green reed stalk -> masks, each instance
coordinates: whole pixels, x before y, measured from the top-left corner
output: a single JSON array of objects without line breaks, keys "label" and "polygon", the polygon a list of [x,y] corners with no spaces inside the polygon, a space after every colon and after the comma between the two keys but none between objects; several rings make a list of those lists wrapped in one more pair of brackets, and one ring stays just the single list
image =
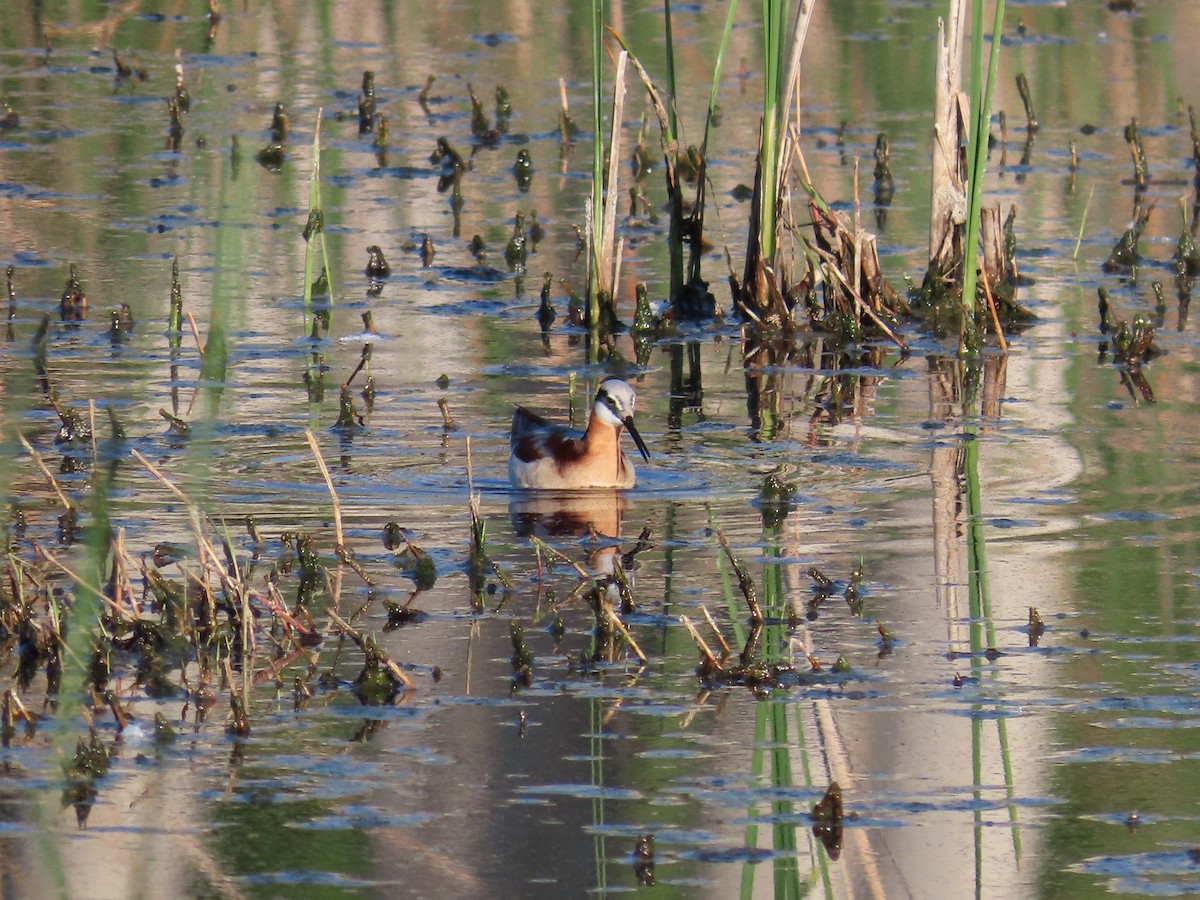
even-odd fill
[{"label": "green reed stalk", "polygon": [[[969,627],[972,671],[977,680],[980,676],[985,652],[992,643],[984,641],[983,624],[987,620],[989,633],[991,610],[986,567],[985,541],[983,534],[981,491],[978,468],[979,442],[977,431],[973,425],[966,428],[966,443],[964,451],[964,466],[966,479],[968,562]],[[973,796],[976,801],[973,818],[973,829],[976,896],[980,896],[983,875],[982,792],[982,705],[976,702],[972,707],[971,723]]]},{"label": "green reed stalk", "polygon": [[[598,698],[589,698],[589,731],[591,782],[594,787],[603,788],[605,783],[604,776],[604,762],[607,741],[603,738],[604,724],[604,710],[602,701]],[[608,856],[606,848],[605,826],[606,822],[605,803],[601,790],[592,799],[593,833],[593,847],[595,871],[595,881],[594,888],[603,892],[607,887],[607,868]]]},{"label": "green reed stalk", "polygon": [[[812,787],[813,782],[802,720],[795,704],[790,701],[774,701],[769,698],[756,707],[754,742],[750,768],[754,784],[762,784],[770,765],[770,786],[785,795],[795,786],[796,780],[791,755],[794,746],[799,754],[804,786]],[[773,849],[775,853],[774,874],[774,897],[799,898],[805,895],[804,886],[812,883],[812,875],[801,877],[798,861],[796,825],[790,821],[795,811],[794,801],[783,799],[771,801]],[[732,583],[724,554],[718,554],[718,569],[725,601],[737,646],[745,646],[747,635],[742,604]],[[787,597],[781,567],[777,563],[766,567],[763,579],[763,607],[773,619],[782,619]],[[782,624],[765,626],[762,643],[764,661],[780,659],[779,648],[786,644],[787,636]],[[758,803],[750,803],[744,841],[746,847],[757,847],[759,838]],[[739,896],[747,900],[754,897],[755,864],[746,862],[743,866]],[[779,528],[764,528],[766,555],[777,560],[782,556]],[[829,897],[831,890],[827,863],[823,855],[819,855],[818,866]],[[788,712],[796,708],[794,736],[789,733]],[[709,524],[715,529],[715,522],[710,513]]]},{"label": "green reed stalk", "polygon": [[[788,645],[789,637],[783,624],[787,599],[783,582],[781,528],[768,527],[763,529],[767,561],[763,575],[763,607],[777,623],[764,627],[763,657],[765,661],[781,660],[781,649]],[[773,878],[775,897],[799,899],[801,882],[797,856],[797,829],[789,820],[795,812],[793,801],[786,799],[778,799],[771,802],[772,819]],[[771,785],[776,796],[787,795],[796,786],[791,756],[793,746],[802,748],[806,745],[801,722],[797,717],[797,731],[794,737],[789,734],[788,710],[795,704],[778,699],[768,699],[765,703],[770,722],[769,752],[771,768]]]},{"label": "green reed stalk", "polygon": [[676,88],[676,76],[673,37],[673,30],[671,6],[670,0],[664,0],[664,29],[666,65],[667,90],[671,101],[667,109],[669,125],[672,137],[678,133],[676,102],[677,95]]},{"label": "green reed stalk", "polygon": [[[765,767],[765,753],[761,750],[767,739],[767,712],[765,703],[757,703],[755,711],[755,728],[750,772],[751,783],[757,785],[761,783]],[[757,867],[757,863],[745,862],[742,869],[741,887],[739,897],[743,900],[753,900],[754,877]],[[756,848],[758,843],[757,804],[752,802],[747,812],[748,823],[745,832],[744,843],[747,848]]]},{"label": "green reed stalk", "polygon": [[[968,583],[969,593],[971,665],[976,677],[980,676],[986,651],[996,645],[996,635],[989,586],[979,470],[979,443],[977,431],[972,426],[966,430],[968,439],[964,453],[968,523]],[[1022,854],[1019,811],[1015,803],[1015,780],[1005,719],[997,719],[997,737],[1007,797],[1014,856],[1019,864]],[[975,799],[981,800],[983,708],[977,703],[972,710],[972,755]],[[975,818],[975,870],[977,891],[981,888],[983,876],[982,828],[982,809],[977,807]]]},{"label": "green reed stalk", "polygon": [[[983,723],[981,717],[982,709],[980,704],[976,703],[972,707],[971,727],[972,739],[972,762],[974,807],[973,812],[973,826],[975,897],[980,899],[983,895],[983,826],[982,791],[980,786],[982,782],[982,733]],[[974,655],[972,659],[972,669],[978,669],[980,656]]]},{"label": "green reed stalk", "polygon": [[600,321],[600,275],[597,255],[603,239],[604,147],[601,124],[603,32],[604,10],[603,0],[592,0],[592,121],[593,144],[591,218],[591,253],[589,257],[588,294],[588,323],[591,330],[597,329]]},{"label": "green reed stalk", "polygon": [[984,0],[975,0],[972,15],[972,43],[971,96],[972,108],[975,112],[971,122],[968,157],[968,210],[964,248],[963,289],[962,298],[969,322],[968,328],[973,329],[976,304],[977,266],[982,198],[982,180],[985,172],[992,96],[997,74],[1005,4],[1004,0],[996,0],[988,70],[985,75],[983,64],[983,34]]},{"label": "green reed stalk", "polygon": [[764,88],[760,148],[761,184],[758,226],[758,236],[761,258],[772,263],[775,255],[777,229],[777,194],[780,159],[780,138],[783,112],[781,108],[784,88],[783,79],[787,61],[784,57],[790,0],[763,0],[764,66]]},{"label": "green reed stalk", "polygon": [[[972,425],[967,430],[968,441],[964,452],[968,521],[968,580],[971,623],[971,652],[972,666],[978,676],[986,650],[996,645],[996,635],[990,594],[983,520],[981,484],[979,474],[979,441],[977,432]],[[1015,803],[1015,781],[1005,719],[999,718],[997,722],[997,736],[1004,777],[1015,858],[1019,862],[1022,854],[1018,807]],[[973,758],[977,798],[982,776],[981,761],[982,709],[976,706],[973,717]],[[977,879],[981,878],[981,822],[980,818],[976,826],[976,843]]]},{"label": "green reed stalk", "polygon": [[1008,739],[1006,719],[1000,717],[997,721],[997,733],[1002,762],[1014,852],[1014,857],[1019,866],[1022,855],[1022,847],[1019,820],[1019,809],[1016,803],[1015,781]]}]

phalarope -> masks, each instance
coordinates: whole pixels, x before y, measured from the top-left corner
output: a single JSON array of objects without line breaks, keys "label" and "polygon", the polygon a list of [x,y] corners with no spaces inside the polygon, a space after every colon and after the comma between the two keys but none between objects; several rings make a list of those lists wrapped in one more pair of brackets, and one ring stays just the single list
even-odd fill
[{"label": "phalarope", "polygon": [[627,429],[644,459],[649,460],[649,453],[633,422],[635,392],[629,384],[619,378],[608,378],[599,385],[586,432],[556,424],[518,405],[513,417],[509,467],[510,481],[519,488],[562,490],[629,488],[635,484],[636,477],[633,464],[620,448],[621,431]]}]

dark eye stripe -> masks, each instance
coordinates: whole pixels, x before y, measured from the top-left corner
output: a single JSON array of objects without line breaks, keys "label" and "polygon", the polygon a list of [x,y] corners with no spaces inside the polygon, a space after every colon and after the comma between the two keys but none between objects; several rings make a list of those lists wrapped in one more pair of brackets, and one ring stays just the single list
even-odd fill
[{"label": "dark eye stripe", "polygon": [[628,411],[623,411],[619,401],[606,390],[601,390],[598,394],[598,400],[611,410],[618,419],[622,419],[633,413],[633,407],[632,402]]}]

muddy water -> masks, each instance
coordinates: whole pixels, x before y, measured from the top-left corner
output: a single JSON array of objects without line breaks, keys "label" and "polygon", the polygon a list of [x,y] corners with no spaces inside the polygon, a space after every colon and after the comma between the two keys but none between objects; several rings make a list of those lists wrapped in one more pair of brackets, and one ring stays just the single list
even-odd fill
[{"label": "muddy water", "polygon": [[[1178,302],[1172,267],[1180,197],[1194,197],[1186,116],[1200,68],[1185,36],[1200,34],[1200,14],[1188,4],[1143,1],[1133,16],[1092,4],[1011,4],[996,105],[1007,113],[1007,144],[994,150],[988,193],[1017,210],[1018,258],[1037,323],[988,360],[977,444],[990,605],[971,615],[960,372],[950,343],[913,333],[907,359],[885,346],[833,383],[833,358],[811,343],[751,380],[770,387],[767,422],[751,414],[739,328],[719,324],[658,342],[642,367],[627,335],[603,361],[562,323],[567,289],[584,281],[573,225],[582,223],[590,158],[583,140],[561,158],[557,122],[560,77],[576,120],[588,123],[587,15],[582,3],[539,14],[530,4],[230,6],[210,38],[202,4],[49,5],[18,0],[0,11],[0,95],[21,117],[0,135],[0,260],[15,267],[14,337],[0,351],[7,498],[29,521],[14,550],[32,559],[34,542],[71,558],[56,536],[57,503],[12,435],[20,428],[72,496],[88,497],[94,464],[115,472],[111,516],[135,554],[191,537],[183,507],[129,455],[134,448],[230,523],[253,513],[266,540],[260,554],[234,524],[235,549],[260,581],[282,554],[281,532],[306,528],[334,567],[330,502],[303,435],[311,427],[333,472],[348,540],[377,587],[342,569],[316,603],[315,618],[335,599],[419,684],[399,705],[364,709],[349,691],[362,655],[329,636],[314,658],[274,671],[264,650],[244,742],[226,734],[226,695],[202,717],[185,695],[151,699],[127,669],[113,682],[135,722],[120,738],[105,714],[96,729],[115,754],[83,829],[60,803],[60,771],[51,720],[2,749],[4,896],[570,896],[626,892],[638,885],[635,842],[654,835],[653,879],[674,896],[1073,896],[1188,893],[1197,889],[1195,793],[1200,552],[1197,548],[1196,328]],[[930,50],[938,4],[821,4],[805,57],[804,154],[825,197],[851,210],[858,159],[862,217],[875,223],[888,276],[919,278],[927,237]],[[581,419],[597,377],[624,373],[639,390],[638,421],[653,453],[634,492],[575,505],[529,501],[506,486],[507,424],[515,401]],[[726,305],[724,246],[740,261],[749,209],[732,191],[751,181],[760,73],[756,10],[743,9],[729,58],[713,145],[710,280]],[[746,609],[713,532],[719,527],[771,603],[763,658],[824,665],[758,698],[743,687],[704,690],[695,676],[696,647],[678,620],[710,613],[734,646],[746,638]],[[594,621],[564,563],[540,575],[530,528],[581,566],[603,566],[607,543],[580,536],[586,521],[630,546],[644,527],[655,545],[637,556],[631,629],[649,660],[586,666]],[[301,299],[312,136],[321,109],[323,197],[337,298],[329,333],[311,341]],[[1155,400],[1097,354],[1096,288],[1108,289],[1119,317],[1155,316],[1152,282],[1165,284],[1159,358],[1141,372]],[[73,456],[53,444],[59,422],[36,381],[31,337],[49,311],[47,373],[69,405],[114,405],[128,437]],[[688,142],[698,141],[723,8],[676,9],[681,117]],[[492,116],[494,86],[506,85],[514,108],[507,135],[474,153],[458,222],[429,157],[440,135],[466,155],[472,146],[468,83]],[[1121,130],[1136,115],[1146,140],[1155,202],[1136,280],[1099,268],[1133,213],[1131,169]],[[385,522],[398,521],[434,559],[440,577],[412,601],[426,618],[389,631],[382,601],[407,602],[413,589],[380,539]],[[664,224],[625,222],[622,296],[643,279],[659,297],[666,274]],[[203,370],[190,334],[172,355],[166,326],[172,257],[203,340],[220,330],[229,352],[225,371]],[[491,555],[513,583],[506,593],[493,577],[475,616],[467,573],[469,481],[480,495]],[[335,432],[339,386],[359,362],[369,310],[376,399],[359,430]],[[609,15],[655,74],[662,71],[661,9],[628,3]],[[835,780],[852,817],[834,854],[814,837],[807,811]],[[520,286],[502,258],[515,213],[535,210],[545,230]],[[357,131],[356,93],[368,67],[391,132],[385,158]],[[898,192],[886,209],[871,202],[871,152],[880,129],[889,133]],[[166,147],[176,47],[193,103],[178,152]],[[257,164],[276,101],[286,104],[291,128],[280,172]],[[91,303],[84,323],[58,323],[58,300],[72,262]],[[531,684],[514,686],[510,622],[522,624],[535,659]],[[544,339],[533,316],[543,271],[553,272],[559,320]],[[1014,78],[1030,77],[1040,128],[1028,149]],[[383,247],[393,271],[376,296],[363,272],[371,243]],[[536,171],[526,194],[510,171],[519,149],[529,149]],[[156,711],[177,725],[178,739],[162,748],[150,739]],[[862,614],[842,600],[845,578],[862,565]],[[114,341],[108,315],[129,303],[134,330]],[[820,601],[806,572],[815,564],[839,583]],[[763,502],[768,476],[794,486],[789,502]],[[148,79],[115,79],[111,46]],[[188,439],[169,434],[161,409],[193,423]],[[642,99],[631,90],[625,130],[635,141]],[[1033,605],[1048,627],[1035,648],[1026,626]],[[671,398],[673,365],[691,377],[690,390]],[[304,384],[316,364],[327,368],[323,393]],[[20,696],[41,711],[41,676]],[[296,677],[309,678],[314,696],[295,702]],[[428,266],[417,249],[427,235],[437,251]],[[488,254],[479,262],[467,244],[478,233]]]}]

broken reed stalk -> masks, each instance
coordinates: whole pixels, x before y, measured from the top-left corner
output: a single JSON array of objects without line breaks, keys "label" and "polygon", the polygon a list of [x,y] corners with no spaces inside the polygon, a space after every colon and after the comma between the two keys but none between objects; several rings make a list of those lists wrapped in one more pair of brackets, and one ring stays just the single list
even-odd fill
[{"label": "broken reed stalk", "polygon": [[1016,86],[1024,107],[1027,120],[1027,130],[1031,135],[1038,130],[1038,124],[1036,115],[1033,105],[1031,91],[1029,87],[1027,76],[1023,73],[1019,73],[1016,77]]},{"label": "broken reed stalk", "polygon": [[222,668],[230,690],[230,703],[232,719],[227,728],[230,733],[238,737],[247,737],[251,732],[246,703],[245,683],[240,691],[236,686],[236,681],[229,658],[226,656],[221,659]]},{"label": "broken reed stalk", "polygon": [[[684,284],[682,243],[684,228],[683,203],[676,162],[678,150],[673,102],[669,105],[663,102],[650,77],[636,56],[630,53],[629,47],[618,33],[609,28],[609,33],[627,54],[647,93],[659,125],[660,145],[663,154],[665,178],[670,207],[669,240],[670,264],[670,297],[673,301],[682,293]],[[702,196],[701,188],[698,184],[698,198]],[[715,101],[715,87],[713,95]]]},{"label": "broken reed stalk", "polygon": [[593,577],[577,563],[555,548],[547,544],[538,537],[531,535],[530,539],[539,554],[544,553],[549,556],[557,558],[564,562],[575,570],[584,581]]},{"label": "broken reed stalk", "polygon": [[341,513],[340,501],[336,493],[328,468],[324,461],[315,437],[311,429],[305,428],[306,439],[313,454],[331,497],[331,501],[334,520],[336,545],[339,551],[339,556],[345,547]]},{"label": "broken reed stalk", "polygon": [[471,587],[473,613],[483,612],[483,581],[485,572],[489,569],[493,572],[505,590],[511,589],[511,580],[498,564],[486,554],[486,522],[480,514],[481,495],[474,492],[473,469],[470,436],[466,440],[467,471],[469,496],[469,510],[471,522],[471,533],[468,568],[469,579]]},{"label": "broken reed stalk", "polygon": [[335,281],[325,240],[324,217],[320,187],[321,133],[322,109],[318,107],[314,132],[310,181],[308,216],[303,233],[305,244],[304,285],[303,300],[305,337],[311,334],[310,316],[312,312],[314,254],[313,239],[316,235],[321,254],[322,270],[328,284],[330,308],[333,306],[333,286]]},{"label": "broken reed stalk", "polygon": [[936,43],[933,142],[931,164],[931,202],[929,248],[929,265],[931,270],[942,272],[951,270],[957,249],[956,234],[961,223],[957,221],[956,209],[966,206],[966,189],[960,149],[963,142],[964,119],[969,116],[968,101],[961,89],[963,41],[962,30],[966,13],[966,0],[952,0],[947,23],[939,17]]},{"label": "broken reed stalk", "polygon": [[171,492],[180,500],[186,504],[190,504],[189,498],[155,466],[151,463],[136,449],[131,449],[131,455]]},{"label": "broken reed stalk", "polygon": [[39,454],[19,431],[17,435],[23,447],[27,451],[53,491],[66,512],[73,512],[72,505],[61,489],[55,477],[50,471]]},{"label": "broken reed stalk", "polygon": [[169,344],[172,349],[180,349],[183,313],[183,302],[181,286],[179,279],[178,257],[176,254],[172,261],[172,275],[169,310],[169,326],[168,330]]},{"label": "broken reed stalk", "polygon": [[751,621],[756,624],[761,624],[764,620],[755,590],[753,580],[743,565],[735,556],[721,529],[717,529],[716,533],[720,545],[726,554],[736,574],[740,589],[747,603],[749,609]]},{"label": "broken reed stalk", "polygon": [[565,79],[560,77],[558,82],[560,97],[560,108],[559,121],[561,146],[560,150],[561,158],[561,171],[565,176],[567,169],[567,161],[566,156],[576,129],[575,122],[570,118],[568,99],[565,84]]},{"label": "broken reed stalk", "polygon": [[[369,652],[373,653],[395,680],[403,684],[406,690],[415,690],[416,684],[391,657],[376,646],[373,646]],[[363,635],[332,609],[327,613],[338,629],[348,636],[363,650],[367,652],[368,642]]]},{"label": "broken reed stalk", "polygon": [[[687,280],[698,279],[701,253],[696,237],[703,234],[705,200],[708,181],[706,175],[708,141],[714,122],[722,70],[738,5],[737,0],[733,0],[729,5],[713,71],[703,139],[700,146],[695,198],[690,213],[685,217],[682,190],[677,173],[678,136],[677,113],[673,98],[670,104],[664,104],[650,77],[621,35],[609,27],[608,32],[626,52],[647,92],[660,127],[660,138],[670,213],[668,238],[670,265],[669,297],[673,303],[683,295],[685,282],[683,245],[686,232],[694,243],[688,267]],[[667,54],[667,91],[670,98],[676,97],[671,14],[668,0],[665,13],[665,34]]]},{"label": "broken reed stalk", "polygon": [[187,311],[185,315],[190,327],[191,332],[195,342],[199,356],[203,358],[205,354],[205,344],[202,338],[195,318],[191,311]]},{"label": "broken reed stalk", "polygon": [[605,613],[609,621],[639,660],[642,665],[648,664],[648,659],[624,624],[608,604],[604,604]]},{"label": "broken reed stalk", "polygon": [[[249,596],[234,554],[229,550],[230,544],[227,528],[224,539],[228,566],[218,553],[214,544],[202,526],[202,514],[199,508],[164,474],[136,450],[131,450],[131,455],[186,506],[202,570],[206,572],[215,572],[228,596],[238,598],[240,607],[242,648],[244,657],[252,660],[255,650],[256,638],[251,626],[253,620]],[[253,666],[243,665],[244,689],[248,689],[252,676]]]},{"label": "broken reed stalk", "polygon": [[[101,590],[71,569],[53,554],[40,545],[36,545],[38,554],[69,578],[79,587],[83,589],[106,606],[117,618],[132,622],[137,621],[136,617],[123,607],[110,598]],[[70,649],[64,642],[63,649],[70,653]]]},{"label": "broken reed stalk", "polygon": [[700,609],[704,616],[707,623],[710,627],[721,646],[724,656],[727,657],[731,653],[731,649],[706,606],[701,605]]},{"label": "broken reed stalk", "polygon": [[991,318],[1001,351],[1004,355],[1008,353],[1008,347],[999,318],[994,298],[990,286],[990,281],[985,266],[980,272]]},{"label": "broken reed stalk", "polygon": [[625,73],[629,57],[629,52],[622,50],[618,57],[614,79],[614,90],[611,121],[611,132],[606,189],[602,206],[594,208],[594,214],[599,216],[599,246],[593,248],[596,255],[593,263],[596,267],[598,294],[589,299],[589,323],[594,327],[600,323],[599,303],[605,298],[615,314],[616,295],[619,273],[621,243],[615,243],[617,212],[619,171],[621,159],[622,124],[625,93]]},{"label": "broken reed stalk", "polygon": [[706,661],[714,670],[719,671],[723,668],[721,663],[697,629],[687,616],[680,616],[679,621],[689,632],[701,653],[704,657]]},{"label": "broken reed stalk", "polygon": [[[822,268],[826,275],[832,275],[843,287],[854,300],[859,309],[866,314],[885,335],[897,345],[900,350],[907,351],[907,347],[888,325],[862,297],[858,290],[851,285],[835,261],[825,260]],[[855,271],[861,278],[861,268],[856,265]],[[822,254],[819,248],[814,248],[823,259],[827,254]]]}]

